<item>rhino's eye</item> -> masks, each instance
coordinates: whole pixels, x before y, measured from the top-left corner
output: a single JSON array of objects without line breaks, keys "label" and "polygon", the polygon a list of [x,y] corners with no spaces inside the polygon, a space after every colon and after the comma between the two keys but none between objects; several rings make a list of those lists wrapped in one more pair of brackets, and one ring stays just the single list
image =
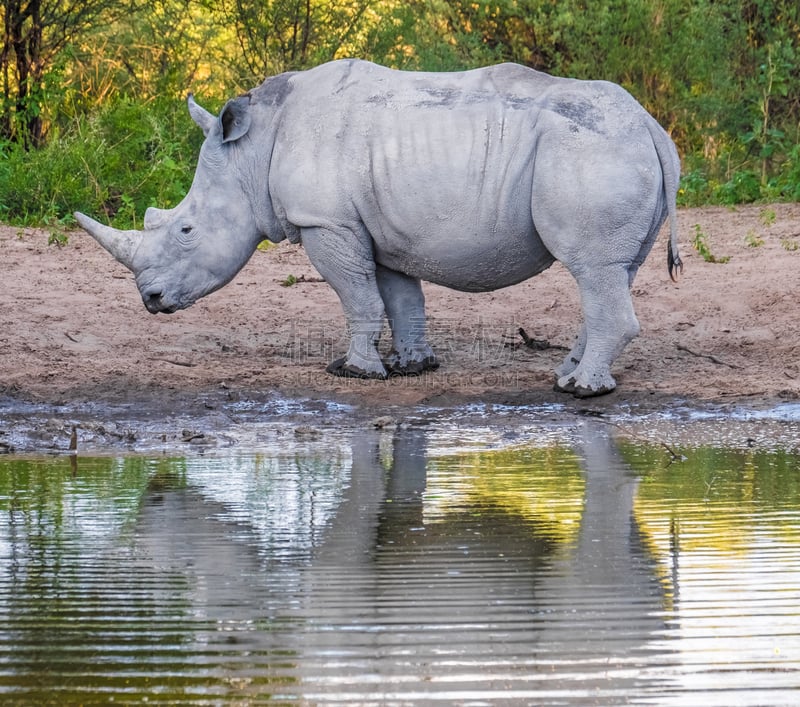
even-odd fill
[{"label": "rhino's eye", "polygon": [[181,227],[177,237],[179,243],[186,247],[191,247],[195,245],[199,236],[199,232],[189,225],[186,225]]}]

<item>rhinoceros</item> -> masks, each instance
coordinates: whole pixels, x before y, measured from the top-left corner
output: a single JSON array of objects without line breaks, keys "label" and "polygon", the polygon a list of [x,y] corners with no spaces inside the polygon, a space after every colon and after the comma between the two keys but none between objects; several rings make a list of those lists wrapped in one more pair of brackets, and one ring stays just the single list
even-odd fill
[{"label": "rhinoceros", "polygon": [[[574,345],[555,372],[555,389],[582,397],[603,394],[616,388],[610,365],[639,330],[630,295],[631,284],[668,216],[667,268],[671,278],[683,267],[678,252],[675,202],[681,165],[673,142],[650,114],[626,91],[615,83],[559,78],[511,63],[452,73],[398,71],[360,60],[337,60],[309,70],[275,75],[247,94],[228,101],[216,117],[188,97],[188,110],[205,135],[191,189],[174,209],[146,209],[142,231],[113,229],[77,212],[76,221],[133,273],[145,306],[151,313],[179,311],[231,281],[264,239],[301,243],[311,262],[339,297],[351,336],[348,354],[327,366],[331,374],[380,379],[392,374],[418,374],[439,365],[426,337],[422,280],[464,291],[492,291],[524,281],[560,260],[578,283],[584,320]],[[392,350],[382,359],[376,344],[386,317],[392,330]]]}]

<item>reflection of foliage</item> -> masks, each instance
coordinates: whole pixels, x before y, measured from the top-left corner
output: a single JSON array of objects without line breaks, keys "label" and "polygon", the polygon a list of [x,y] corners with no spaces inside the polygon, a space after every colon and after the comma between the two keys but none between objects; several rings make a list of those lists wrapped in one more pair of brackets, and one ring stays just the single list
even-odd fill
[{"label": "reflection of foliage", "polygon": [[[157,622],[158,616],[179,617],[185,612],[186,580],[180,574],[152,566],[150,557],[143,562],[117,544],[121,533],[132,531],[147,487],[160,489],[183,484],[182,460],[166,460],[58,457],[32,460],[7,459],[0,462],[0,509],[10,517],[6,527],[0,527],[0,575],[4,581],[0,609],[4,614],[3,636],[13,647],[9,664],[14,685],[24,704],[51,704],[56,699],[61,704],[85,704],[89,691],[102,683],[103,701],[124,700],[140,704],[152,691],[153,677],[173,644],[179,652],[185,646],[178,623]],[[159,697],[174,705],[186,696],[183,684],[171,677],[173,685],[160,688]],[[121,559],[110,573],[109,558]],[[131,670],[131,650],[136,653],[135,670]]]},{"label": "reflection of foliage", "polygon": [[[94,509],[91,515],[100,523],[102,519],[119,518],[129,513],[135,514],[141,492],[145,487],[150,470],[140,459],[82,458],[75,461],[68,457],[59,457],[51,459],[8,459],[0,463],[0,509],[17,514],[23,522],[49,528],[48,533],[59,535],[72,520],[72,510],[77,507]],[[79,528],[72,528],[77,531],[88,529],[85,523]]]},{"label": "reflection of foliage", "polygon": [[155,465],[135,456],[126,459],[58,457],[47,459],[3,460],[0,464],[0,510],[9,515],[8,534],[0,533],[0,548],[5,542],[11,557],[13,596],[26,598],[27,602],[45,601],[48,611],[57,611],[59,604],[50,600],[56,587],[68,594],[67,587],[76,588],[92,580],[94,562],[118,537],[130,531],[138,515],[141,498],[151,477],[157,478],[166,473],[177,479],[179,468],[174,460],[161,460]]},{"label": "reflection of foliage", "polygon": [[577,537],[583,510],[585,479],[577,459],[571,450],[560,447],[484,451],[434,459],[429,465],[425,509],[426,519],[433,523],[442,520],[450,513],[468,510],[478,514],[489,508],[500,510],[509,515],[516,516],[534,524],[539,532],[559,542],[571,542]]},{"label": "reflection of foliage", "polygon": [[685,462],[664,467],[663,452],[659,449],[628,446],[621,447],[627,462],[643,476],[634,508],[641,530],[662,558],[669,550],[670,542],[678,541],[682,550],[715,550],[730,553],[743,552],[751,546],[756,537],[773,536],[787,541],[800,543],[797,510],[800,506],[800,477],[797,473],[799,462],[798,455],[787,452],[747,452],[710,448],[693,449]]}]

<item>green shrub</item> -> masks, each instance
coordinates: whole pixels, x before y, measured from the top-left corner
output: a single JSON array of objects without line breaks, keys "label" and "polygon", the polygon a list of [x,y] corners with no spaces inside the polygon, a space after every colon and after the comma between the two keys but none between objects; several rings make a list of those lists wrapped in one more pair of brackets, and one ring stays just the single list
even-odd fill
[{"label": "green shrub", "polygon": [[768,182],[765,188],[765,198],[774,201],[800,201],[800,142],[790,150],[779,170]]},{"label": "green shrub", "polygon": [[710,201],[711,195],[713,190],[705,173],[701,169],[696,169],[682,175],[680,187],[678,192],[677,201],[678,205],[687,207],[704,205]]},{"label": "green shrub", "polygon": [[732,205],[757,202],[761,197],[761,180],[759,174],[751,170],[744,170],[734,173],[730,179],[717,187],[713,196],[715,202],[726,205]]},{"label": "green shrub", "polygon": [[75,209],[112,221],[120,228],[140,226],[144,210],[150,205],[171,206],[178,202],[190,187],[202,134],[190,119],[182,102],[140,103],[120,100],[87,117],[76,118],[67,127],[56,132],[42,149],[27,151],[17,144],[0,145],[0,219],[13,223],[66,222]]}]

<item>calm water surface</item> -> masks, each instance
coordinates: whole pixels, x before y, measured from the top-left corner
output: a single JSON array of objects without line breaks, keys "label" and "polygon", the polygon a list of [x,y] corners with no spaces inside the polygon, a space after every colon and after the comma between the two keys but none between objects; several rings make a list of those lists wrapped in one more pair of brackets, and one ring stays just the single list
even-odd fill
[{"label": "calm water surface", "polygon": [[796,453],[694,448],[675,464],[662,447],[616,443],[605,426],[589,421],[580,424],[571,440],[514,439],[504,444],[483,442],[480,430],[455,442],[447,433],[427,428],[299,436],[288,434],[259,452],[169,457],[0,459],[0,704],[255,704],[265,702],[372,704],[508,704],[800,705],[800,459]]}]

